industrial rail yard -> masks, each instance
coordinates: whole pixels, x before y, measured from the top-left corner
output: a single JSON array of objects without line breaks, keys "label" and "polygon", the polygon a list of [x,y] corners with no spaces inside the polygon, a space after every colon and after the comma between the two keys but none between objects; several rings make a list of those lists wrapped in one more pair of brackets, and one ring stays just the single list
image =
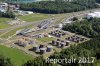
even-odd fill
[{"label": "industrial rail yard", "polygon": [[[71,58],[73,57],[78,58],[78,56],[83,57],[92,57],[92,56],[96,58],[96,60],[97,66],[100,66],[100,56],[99,58],[100,52],[100,47],[99,49],[100,45],[93,45],[97,43],[94,42],[98,42],[97,44],[99,43],[100,29],[99,30],[100,26],[99,20],[100,18],[100,8],[97,8],[97,5],[100,6],[97,2],[95,8],[90,7],[90,9],[88,9],[81,5],[80,7],[80,10],[77,9],[72,11],[71,10],[75,8],[67,8],[69,9],[68,13],[65,7],[64,11],[60,11],[60,7],[57,12],[56,9],[53,10],[52,6],[50,11],[45,7],[41,6],[41,4],[47,6],[49,5],[45,3],[49,0],[44,0],[41,2],[42,0],[37,0],[31,1],[33,0],[27,1],[29,0],[23,1],[25,0],[19,1],[9,0],[7,1],[0,1],[0,54],[2,57],[2,53],[8,60],[10,58],[12,63],[13,61],[15,64],[15,66],[26,66],[34,61],[34,62],[33,65],[29,65],[32,66],[53,66],[51,65],[53,64],[49,62],[50,65],[47,63],[44,63],[44,60],[48,58],[53,59],[58,59]],[[52,65],[55,66],[72,66],[74,65],[60,63],[53,63],[58,65]],[[77,2],[73,3],[75,2],[72,0],[66,0],[67,2],[72,4],[74,3],[73,7],[76,6]],[[58,2],[56,2],[56,0],[51,0],[50,1],[49,3],[53,3],[54,5],[54,1],[58,4]],[[39,4],[38,6],[40,7],[36,8],[32,8],[32,6],[36,6],[37,7],[37,4]],[[39,65],[35,65],[35,62],[36,61],[38,61],[36,64],[39,63],[41,64]],[[77,7],[78,8],[80,4],[78,4]],[[47,64],[48,65],[41,65],[43,64]],[[34,60],[34,58],[38,58],[35,60]],[[79,66],[83,66],[84,65],[82,65],[78,65]],[[42,60],[40,59],[42,57],[43,58]],[[82,7],[83,9],[82,11],[81,9]],[[29,60],[33,60],[33,61],[29,61]],[[90,65],[89,66],[93,66],[94,65]],[[58,8],[58,5],[57,6],[56,8]],[[89,65],[85,65],[84,66],[87,66]],[[63,2],[62,0],[61,4]],[[31,4],[35,3],[34,4],[34,5]],[[30,8],[27,7],[31,6],[30,7]],[[98,41],[96,40],[97,38],[98,40]],[[24,64],[25,62],[26,64],[26,65]],[[44,4],[42,3],[45,2]],[[40,8],[42,9],[37,9]],[[82,63],[83,64],[86,62]],[[92,46],[92,50],[91,48]]]}]

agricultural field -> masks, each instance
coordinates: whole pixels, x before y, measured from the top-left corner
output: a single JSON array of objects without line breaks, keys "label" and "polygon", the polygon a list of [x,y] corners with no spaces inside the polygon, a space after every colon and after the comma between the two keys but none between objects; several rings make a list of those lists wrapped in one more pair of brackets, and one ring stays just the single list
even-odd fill
[{"label": "agricultural field", "polygon": [[11,48],[5,47],[7,46],[0,45],[0,55],[5,55],[3,56],[7,57],[11,59],[11,63],[12,61],[15,65],[16,66],[20,66],[26,62],[27,61],[32,59],[33,57],[29,55],[28,55],[21,51],[17,49]]}]

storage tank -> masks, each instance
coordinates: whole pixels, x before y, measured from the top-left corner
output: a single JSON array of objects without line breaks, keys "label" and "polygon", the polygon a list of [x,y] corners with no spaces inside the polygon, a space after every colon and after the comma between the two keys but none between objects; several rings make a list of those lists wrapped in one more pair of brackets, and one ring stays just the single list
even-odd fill
[{"label": "storage tank", "polygon": [[60,43],[61,47],[61,48],[65,47],[65,43]]},{"label": "storage tank", "polygon": [[56,43],[57,47],[61,47],[60,42],[58,40]]},{"label": "storage tank", "polygon": [[64,24],[59,24],[58,27],[62,29],[63,25]]},{"label": "storage tank", "polygon": [[40,48],[40,54],[42,54],[46,53],[46,48]]},{"label": "storage tank", "polygon": [[45,46],[44,45],[40,45],[39,48],[44,48]]},{"label": "storage tank", "polygon": [[71,42],[67,40],[66,42],[66,46],[69,46],[70,43]]},{"label": "storage tank", "polygon": [[51,52],[53,48],[53,46],[47,46],[47,52]]},{"label": "storage tank", "polygon": [[52,45],[56,46],[54,45],[56,45],[56,41],[54,40],[52,40]]},{"label": "storage tank", "polygon": [[39,50],[39,46],[38,45],[34,45],[33,50],[34,52],[35,50],[35,52]]}]

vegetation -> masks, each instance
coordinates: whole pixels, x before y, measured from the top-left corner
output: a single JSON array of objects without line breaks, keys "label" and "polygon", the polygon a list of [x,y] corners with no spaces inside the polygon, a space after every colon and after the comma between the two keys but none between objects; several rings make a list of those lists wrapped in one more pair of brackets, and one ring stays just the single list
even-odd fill
[{"label": "vegetation", "polygon": [[[2,45],[0,45],[0,55],[3,55],[4,56],[11,59],[11,61],[14,65],[15,66],[20,66],[29,60],[33,59],[32,58],[30,55],[28,55],[17,49],[11,48],[6,47]],[[10,65],[6,65],[9,66],[10,66]],[[1,56],[0,57],[3,58]],[[0,66],[2,66],[1,64]],[[1,61],[0,60],[0,62],[1,62]],[[4,64],[5,64],[5,63],[4,62]],[[13,65],[11,65],[11,66],[12,66]]]},{"label": "vegetation", "polygon": [[99,6],[96,5],[96,1],[94,0],[79,0],[71,2],[65,1],[58,0],[54,1],[47,1],[37,2],[25,4],[21,4],[21,7],[19,7],[23,10],[30,10],[34,12],[48,13],[63,13],[74,12],[88,9],[96,8]]},{"label": "vegetation", "polygon": [[42,58],[44,57],[38,57],[33,60],[31,60],[24,64],[23,66],[57,66],[57,64],[46,63],[46,61]]},{"label": "vegetation", "polygon": [[51,37],[52,38],[46,37],[42,37],[44,38],[38,38],[37,40],[41,41],[42,42],[49,42],[55,39]]},{"label": "vegetation", "polygon": [[15,15],[10,11],[5,12],[7,13],[1,12],[0,13],[0,17],[12,18],[15,18]]},{"label": "vegetation", "polygon": [[5,18],[1,17],[3,18],[0,17],[0,29],[3,29],[9,27],[10,25],[6,23],[9,19],[10,21],[10,18]]},{"label": "vegetation", "polygon": [[[97,66],[96,63],[96,61],[100,59],[100,51],[99,53],[100,49],[100,43],[99,45],[100,41],[100,38],[94,38],[96,39],[91,39],[91,40],[80,44],[76,46],[76,45],[70,47],[61,51],[60,53],[56,53],[49,58],[58,59],[63,59],[67,58],[68,59],[73,58],[71,57],[78,59],[74,62],[76,63],[59,63],[63,66],[74,66],[72,65],[77,66]],[[95,61],[92,63],[87,63],[89,62],[86,63],[82,62],[84,63],[79,63],[79,59],[78,61],[79,57],[86,57],[87,58],[90,57],[88,58],[95,57]],[[86,60],[87,60],[88,59],[86,59]],[[91,61],[91,60],[90,59],[90,61]]]},{"label": "vegetation", "polygon": [[96,18],[88,20],[86,19],[81,21],[77,21],[71,24],[66,24],[63,28],[63,30],[67,31],[71,31],[71,32],[75,33],[86,36],[92,38],[96,37],[100,37],[100,19]]},{"label": "vegetation", "polygon": [[32,22],[40,20],[45,19],[49,17],[51,17],[47,14],[42,14],[34,13],[34,14],[22,16],[16,16],[22,20],[29,22]]},{"label": "vegetation", "polygon": [[14,66],[10,59],[5,57],[1,55],[0,56],[0,66]]}]

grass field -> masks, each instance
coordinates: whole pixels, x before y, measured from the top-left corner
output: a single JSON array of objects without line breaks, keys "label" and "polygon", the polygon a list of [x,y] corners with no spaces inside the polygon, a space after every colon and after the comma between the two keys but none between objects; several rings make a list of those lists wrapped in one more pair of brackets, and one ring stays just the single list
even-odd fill
[{"label": "grass field", "polygon": [[45,19],[50,17],[50,15],[46,14],[42,14],[34,13],[34,14],[22,16],[18,16],[18,18],[20,18],[22,20],[29,22],[33,22],[39,20]]},{"label": "grass field", "polygon": [[2,45],[0,45],[0,54],[5,56],[6,57],[10,58],[11,60],[15,65],[16,66],[20,66],[26,62],[27,61],[32,59],[33,58],[29,55],[28,55],[17,49],[11,48],[6,47]]},{"label": "grass field", "polygon": [[41,42],[49,42],[53,40],[54,40],[54,38],[44,37],[42,38],[38,38],[37,40]]},{"label": "grass field", "polygon": [[0,16],[0,29],[3,29],[8,27],[11,26],[7,24],[6,21],[11,20],[8,18],[1,18]]}]

